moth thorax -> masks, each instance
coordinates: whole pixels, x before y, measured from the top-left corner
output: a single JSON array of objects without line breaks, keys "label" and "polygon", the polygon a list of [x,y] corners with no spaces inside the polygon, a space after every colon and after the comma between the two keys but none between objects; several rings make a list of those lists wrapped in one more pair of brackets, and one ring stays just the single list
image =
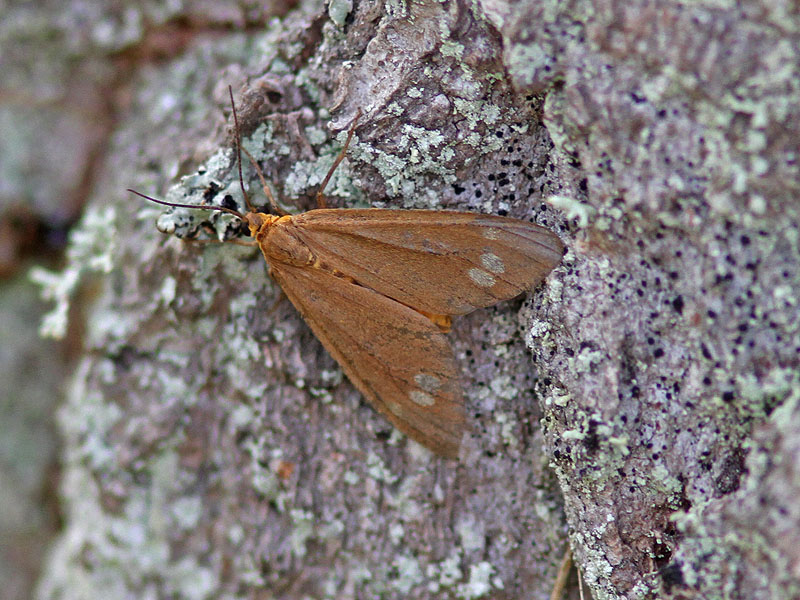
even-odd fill
[{"label": "moth thorax", "polygon": [[305,267],[314,265],[317,259],[298,234],[297,228],[292,226],[291,217],[276,218],[265,224],[257,234],[256,239],[269,263],[278,263],[300,267]]}]

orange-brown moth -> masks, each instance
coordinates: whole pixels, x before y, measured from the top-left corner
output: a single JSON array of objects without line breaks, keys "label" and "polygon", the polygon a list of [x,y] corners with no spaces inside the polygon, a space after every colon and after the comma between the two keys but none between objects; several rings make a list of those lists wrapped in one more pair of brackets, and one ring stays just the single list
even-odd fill
[{"label": "orange-brown moth", "polygon": [[320,208],[297,215],[284,214],[278,207],[260,168],[249,153],[274,214],[259,212],[251,205],[241,181],[241,141],[231,90],[241,188],[249,210],[245,214],[220,206],[171,204],[128,190],[151,201],[176,207],[212,209],[230,213],[243,221],[265,257],[271,275],[357,389],[399,430],[441,456],[456,458],[467,423],[458,367],[446,335],[452,318],[512,298],[540,283],[561,260],[564,247],[557,235],[540,226],[511,218],[462,212],[422,210],[354,209],[326,209],[323,193],[327,182],[345,155],[360,116],[360,110],[349,129],[346,142],[316,195]]}]

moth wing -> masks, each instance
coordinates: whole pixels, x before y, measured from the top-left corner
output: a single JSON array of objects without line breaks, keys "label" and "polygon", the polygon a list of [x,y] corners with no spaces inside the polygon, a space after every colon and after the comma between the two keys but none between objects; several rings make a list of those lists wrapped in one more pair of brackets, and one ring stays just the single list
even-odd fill
[{"label": "moth wing", "polygon": [[514,297],[538,284],[561,261],[564,245],[556,235],[543,227],[520,220],[490,215],[460,212],[413,210],[351,209],[324,209],[309,211],[293,218],[294,232],[322,263],[351,277],[360,284],[407,305],[431,314],[458,315]]},{"label": "moth wing", "polygon": [[270,272],[323,345],[339,364],[355,387],[399,430],[436,453],[451,458],[457,457],[466,420],[462,391],[459,382],[459,372],[448,341],[436,325],[420,313],[374,291],[318,269],[302,268],[280,263],[272,263]]}]

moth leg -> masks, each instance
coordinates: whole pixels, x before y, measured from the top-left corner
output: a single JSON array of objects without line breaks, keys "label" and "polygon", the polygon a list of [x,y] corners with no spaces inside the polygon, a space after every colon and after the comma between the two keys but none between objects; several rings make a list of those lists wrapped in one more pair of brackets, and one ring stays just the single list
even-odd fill
[{"label": "moth leg", "polygon": [[261,183],[263,191],[268,201],[272,213],[282,216],[289,214],[289,213],[281,208],[276,201],[269,185],[264,175],[262,170],[250,152],[242,146],[241,149],[246,155],[255,169]]},{"label": "moth leg", "polygon": [[241,136],[237,113],[233,96],[232,87],[228,85],[231,105],[234,120],[237,155],[238,171],[240,187],[248,209],[251,212],[256,212],[250,201],[243,184],[241,154],[243,150],[254,167],[261,182],[266,197],[270,205],[270,209],[276,214],[283,216],[289,214],[280,208],[274,198],[261,169],[253,157],[241,143]]},{"label": "moth leg", "polygon": [[288,298],[281,288],[280,288],[278,297],[271,306],[266,312],[267,315],[272,315],[283,302]]},{"label": "moth leg", "polygon": [[572,567],[572,559],[571,550],[568,546],[566,551],[562,559],[550,597],[551,600],[561,600],[563,597],[571,567]]},{"label": "moth leg", "polygon": [[332,176],[334,172],[345,156],[361,114],[361,109],[359,106],[349,128],[347,137],[343,147],[327,174],[323,180],[317,193],[316,198],[318,208],[326,208],[326,201],[324,195],[324,190]]}]

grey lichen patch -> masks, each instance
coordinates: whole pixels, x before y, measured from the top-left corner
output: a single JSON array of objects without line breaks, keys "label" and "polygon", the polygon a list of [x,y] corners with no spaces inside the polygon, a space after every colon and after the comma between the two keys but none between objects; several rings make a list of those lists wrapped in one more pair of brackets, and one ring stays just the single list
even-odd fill
[{"label": "grey lichen patch", "polygon": [[460,567],[461,558],[459,553],[455,553],[450,556],[439,563],[430,565],[427,571],[432,580],[429,586],[430,591],[437,592],[442,588],[446,588],[451,587],[464,576]]},{"label": "grey lichen patch", "polygon": [[[297,197],[311,189],[319,186],[329,171],[336,158],[336,154],[332,153],[320,157],[313,161],[300,161],[295,163],[283,183],[285,193],[287,197]],[[326,190],[326,195],[337,197],[350,196],[354,190],[352,185],[345,185],[350,182],[345,173],[345,168],[337,169]],[[345,186],[340,185],[344,182]]]},{"label": "grey lichen patch", "polygon": [[519,440],[514,433],[518,425],[511,415],[497,411],[494,416],[495,420],[500,427],[500,435],[502,438],[505,445],[514,448],[519,445]]},{"label": "grey lichen patch", "polygon": [[492,379],[489,386],[494,397],[507,399],[509,400],[519,396],[519,390],[512,378],[507,374],[503,374]]},{"label": "grey lichen patch", "polygon": [[[248,280],[256,280],[254,273],[259,273],[258,280],[265,286],[269,285],[266,275],[266,270],[263,266],[263,259],[257,248],[240,246],[234,244],[212,243],[202,248],[203,251],[193,275],[192,281],[195,291],[202,293],[211,284],[221,279],[229,279],[235,282],[242,282]],[[204,298],[204,304],[210,302],[213,298],[209,296]],[[254,271],[259,268],[263,269],[260,271]]]}]

